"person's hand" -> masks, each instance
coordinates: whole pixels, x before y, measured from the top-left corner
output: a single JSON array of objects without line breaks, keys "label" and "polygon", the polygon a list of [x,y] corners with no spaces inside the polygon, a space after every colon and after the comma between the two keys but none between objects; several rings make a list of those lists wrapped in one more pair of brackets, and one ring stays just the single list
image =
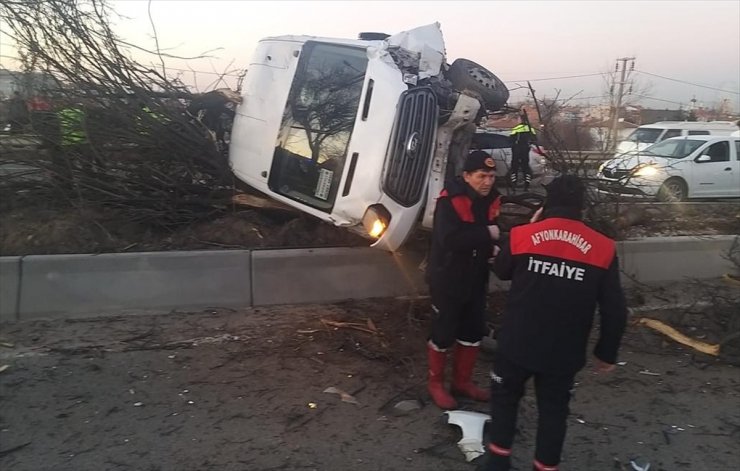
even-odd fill
[{"label": "person's hand", "polygon": [[501,234],[500,229],[497,225],[491,225],[487,226],[490,236],[492,240],[499,240]]},{"label": "person's hand", "polygon": [[532,216],[529,221],[530,223],[534,223],[539,221],[542,215],[544,208],[545,207],[540,207]]},{"label": "person's hand", "polygon": [[499,254],[501,250],[499,246],[493,245],[492,257],[488,259],[488,263],[492,265],[495,261],[495,257]]},{"label": "person's hand", "polygon": [[594,356],[594,367],[597,373],[604,374],[609,373],[615,369],[616,365],[605,362]]}]

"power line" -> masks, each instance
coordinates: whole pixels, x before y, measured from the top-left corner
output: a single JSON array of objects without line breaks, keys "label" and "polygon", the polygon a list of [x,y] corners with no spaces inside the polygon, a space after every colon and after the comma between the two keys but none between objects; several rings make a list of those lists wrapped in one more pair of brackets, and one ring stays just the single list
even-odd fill
[{"label": "power line", "polygon": [[680,83],[682,83],[702,88],[738,95],[740,95],[740,92],[731,91],[709,86],[704,85],[695,83],[673,78],[647,72],[639,70],[634,70],[636,72],[668,80]]},{"label": "power line", "polygon": [[649,96],[645,95],[635,94],[633,95],[639,97],[657,101],[680,105],[683,106],[685,103],[678,102],[662,99]]},{"label": "power line", "polygon": [[514,80],[504,81],[504,83],[525,82],[529,81],[530,82],[545,81],[565,79],[586,77],[597,76],[602,76],[606,73],[592,73],[590,74],[585,74],[565,76],[558,77],[540,78],[534,79]]}]

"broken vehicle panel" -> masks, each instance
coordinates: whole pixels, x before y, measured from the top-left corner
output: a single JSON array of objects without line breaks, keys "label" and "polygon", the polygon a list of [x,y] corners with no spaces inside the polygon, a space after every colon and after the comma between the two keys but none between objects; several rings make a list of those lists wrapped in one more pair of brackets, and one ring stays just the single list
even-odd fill
[{"label": "broken vehicle panel", "polygon": [[[429,227],[434,203],[445,179],[451,176],[448,160],[459,161],[467,152],[465,134],[472,134],[470,127],[483,105],[480,96],[491,96],[491,81],[481,84],[477,93],[475,80],[466,76],[465,90],[455,90],[443,75],[446,67],[443,37],[438,24],[432,24],[391,36],[383,40],[354,40],[291,36],[268,38],[260,41],[245,79],[242,105],[238,107],[231,135],[230,162],[235,175],[249,185],[277,200],[335,225],[347,227],[375,240],[373,246],[393,251],[400,247],[417,224],[425,206],[424,222]],[[496,97],[509,96],[504,87]]]}]

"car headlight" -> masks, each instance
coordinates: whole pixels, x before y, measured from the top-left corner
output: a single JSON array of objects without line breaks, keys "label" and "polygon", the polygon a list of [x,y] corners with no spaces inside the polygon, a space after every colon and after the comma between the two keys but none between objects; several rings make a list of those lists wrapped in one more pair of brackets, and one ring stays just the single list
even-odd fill
[{"label": "car headlight", "polygon": [[380,238],[384,233],[388,227],[391,219],[391,215],[383,205],[377,204],[369,207],[363,215],[362,223],[367,233],[372,237],[376,239]]},{"label": "car headlight", "polygon": [[651,177],[657,175],[659,172],[658,168],[654,165],[650,164],[640,166],[633,171],[633,176],[642,177]]},{"label": "car headlight", "polygon": [[602,174],[604,169],[609,161],[605,161],[599,165],[597,173]]}]

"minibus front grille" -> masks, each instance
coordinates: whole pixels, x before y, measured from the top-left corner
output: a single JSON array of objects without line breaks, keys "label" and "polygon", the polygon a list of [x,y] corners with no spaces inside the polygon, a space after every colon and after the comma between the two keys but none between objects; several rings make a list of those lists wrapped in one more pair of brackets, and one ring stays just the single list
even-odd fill
[{"label": "minibus front grille", "polygon": [[383,182],[383,190],[395,201],[405,207],[411,207],[420,201],[426,186],[426,181],[433,152],[438,114],[436,97],[430,87],[420,87],[403,92],[398,104],[395,121],[386,159],[386,165]]}]

